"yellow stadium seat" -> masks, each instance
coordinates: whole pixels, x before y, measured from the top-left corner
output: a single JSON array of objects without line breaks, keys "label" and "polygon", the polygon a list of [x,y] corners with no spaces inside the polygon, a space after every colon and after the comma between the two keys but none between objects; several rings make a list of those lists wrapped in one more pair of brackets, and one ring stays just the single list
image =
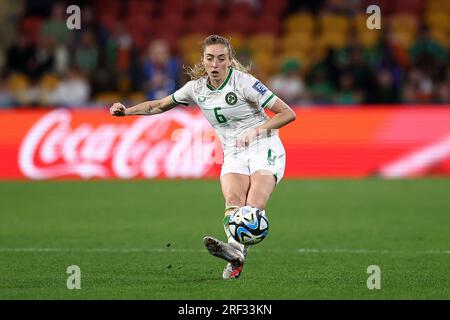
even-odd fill
[{"label": "yellow stadium seat", "polygon": [[450,38],[444,32],[436,31],[432,30],[430,33],[431,38],[438,42],[439,44],[448,49],[450,44]]},{"label": "yellow stadium seat", "polygon": [[426,11],[441,12],[447,12],[447,14],[449,13],[450,9],[450,2],[447,0],[429,0],[425,2],[425,5]]},{"label": "yellow stadium seat", "polygon": [[275,71],[276,67],[276,64],[275,66],[273,55],[265,52],[259,52],[253,55],[252,56],[252,65],[253,65],[259,70],[263,73],[267,75],[271,75]]},{"label": "yellow stadium seat", "polygon": [[185,51],[183,54],[183,62],[184,64],[189,66],[192,67],[197,64],[201,62],[201,52],[195,49],[193,50]]},{"label": "yellow stadium seat", "polygon": [[95,100],[97,103],[106,104],[111,104],[117,102],[122,101],[122,96],[119,94],[115,92],[103,92],[96,95]]},{"label": "yellow stadium seat", "polygon": [[246,39],[240,34],[235,33],[231,34],[227,34],[223,35],[225,38],[229,40],[234,50],[237,51],[241,50],[245,45],[246,43]]},{"label": "yellow stadium seat", "polygon": [[203,42],[204,39],[206,35],[204,34],[192,33],[194,34],[189,34],[181,38],[179,42],[179,47],[182,53],[183,52],[189,51],[191,50],[195,50],[200,54]]},{"label": "yellow stadium seat", "polygon": [[319,22],[320,20],[321,31],[324,32],[330,32],[330,31],[342,33],[347,33],[349,29],[350,25],[349,19],[343,16],[338,15],[326,14],[321,17],[320,18]]},{"label": "yellow stadium seat", "polygon": [[277,40],[274,35],[270,34],[257,34],[253,36],[252,36],[248,39],[248,43],[249,47],[253,54],[263,51],[271,54],[276,50],[277,46]]},{"label": "yellow stadium seat", "polygon": [[368,16],[363,14],[358,14],[352,19],[351,23],[354,28],[357,32],[360,32],[368,30],[367,27],[367,20]]},{"label": "yellow stadium seat", "polygon": [[364,48],[373,48],[377,43],[380,37],[380,33],[375,30],[371,30],[365,29],[367,30],[360,31],[357,36],[359,41]]},{"label": "yellow stadium seat", "polygon": [[25,90],[29,87],[29,80],[26,75],[18,73],[14,73],[8,77],[7,82],[6,80],[8,90],[9,90],[13,92],[17,92]]},{"label": "yellow stadium seat", "polygon": [[326,32],[325,32],[320,35],[316,42],[316,46],[318,46],[324,49],[330,48],[334,48],[336,49],[344,47],[348,42],[348,38],[346,33],[330,31]]},{"label": "yellow stadium seat", "polygon": [[42,76],[39,82],[39,87],[40,85],[41,89],[48,90],[54,90],[58,85],[60,81],[58,77],[54,75],[50,74],[47,73]]},{"label": "yellow stadium seat", "polygon": [[315,29],[315,20],[313,16],[307,13],[297,13],[299,14],[294,14],[287,17],[283,23],[284,29],[286,33],[297,32],[304,32],[313,33]]},{"label": "yellow stadium seat", "polygon": [[444,32],[448,32],[450,28],[450,22],[448,14],[441,12],[435,13],[437,12],[432,12],[434,13],[430,13],[425,16],[425,20],[427,24],[430,28],[431,29],[438,31]]},{"label": "yellow stadium seat", "polygon": [[281,52],[292,51],[309,52],[314,44],[312,37],[309,33],[298,32],[296,33],[290,33],[281,39]]},{"label": "yellow stadium seat", "polygon": [[129,94],[127,98],[128,101],[133,104],[137,104],[145,101],[148,100],[145,94],[141,92],[133,92]]}]

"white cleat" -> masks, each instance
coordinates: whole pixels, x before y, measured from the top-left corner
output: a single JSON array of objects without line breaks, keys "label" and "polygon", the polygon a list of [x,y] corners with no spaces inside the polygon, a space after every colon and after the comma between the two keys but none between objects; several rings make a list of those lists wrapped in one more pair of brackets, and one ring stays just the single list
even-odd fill
[{"label": "white cleat", "polygon": [[[223,271],[223,279],[227,280],[229,279],[238,278],[243,270],[243,263],[242,265],[237,267],[233,267],[231,263],[227,263]],[[244,258],[244,262],[247,255],[248,249],[249,248],[245,247],[243,252]],[[240,251],[242,249],[238,248],[236,248]],[[232,242],[230,245],[233,246]]]},{"label": "white cleat", "polygon": [[[203,238],[203,242],[209,253],[215,256],[226,260],[232,269],[238,269],[242,270],[245,261],[245,257],[243,253],[230,244],[221,241],[209,236]],[[239,272],[238,276],[240,274],[240,270]]]}]

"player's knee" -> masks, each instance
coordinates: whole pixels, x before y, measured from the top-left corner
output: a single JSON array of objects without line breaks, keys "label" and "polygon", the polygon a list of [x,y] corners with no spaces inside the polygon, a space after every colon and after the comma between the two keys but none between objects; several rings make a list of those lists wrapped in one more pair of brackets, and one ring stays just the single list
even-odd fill
[{"label": "player's knee", "polygon": [[228,206],[237,206],[241,207],[245,205],[246,200],[244,195],[240,195],[235,193],[231,193],[226,195],[225,199]]},{"label": "player's knee", "polygon": [[266,194],[264,195],[260,194],[259,196],[255,196],[249,195],[248,199],[247,197],[246,205],[258,208],[262,210],[264,210],[266,206],[268,200],[270,196],[270,194]]}]

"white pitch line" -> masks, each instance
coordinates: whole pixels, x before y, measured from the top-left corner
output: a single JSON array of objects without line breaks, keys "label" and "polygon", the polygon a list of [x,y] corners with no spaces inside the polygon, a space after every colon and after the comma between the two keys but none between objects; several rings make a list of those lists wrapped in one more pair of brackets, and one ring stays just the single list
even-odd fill
[{"label": "white pitch line", "polygon": [[[31,248],[0,248],[0,252],[64,252],[99,253],[140,253],[163,252],[181,253],[198,252],[205,252],[205,249],[192,249],[148,248],[88,248],[84,249],[72,248]],[[263,251],[268,252],[280,252],[306,254],[326,254],[330,253],[345,254],[423,254],[436,254],[441,255],[446,254],[450,254],[450,250],[418,250],[414,251],[400,250],[392,250],[356,249],[337,249],[301,248],[297,249],[287,250],[279,249],[265,249],[267,250],[254,249],[250,250],[253,252],[259,252]]]}]

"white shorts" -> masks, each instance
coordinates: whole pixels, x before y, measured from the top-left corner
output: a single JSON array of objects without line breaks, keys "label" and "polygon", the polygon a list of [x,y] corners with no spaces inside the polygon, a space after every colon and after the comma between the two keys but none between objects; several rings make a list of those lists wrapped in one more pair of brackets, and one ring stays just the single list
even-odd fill
[{"label": "white shorts", "polygon": [[250,176],[250,175],[259,170],[265,170],[270,172],[275,176],[277,184],[280,182],[284,175],[286,160],[286,156],[284,147],[278,135],[272,135],[272,136],[261,138],[255,141],[248,147],[244,149],[236,149],[224,155],[224,161],[222,165],[220,179],[227,173],[236,173]]}]

